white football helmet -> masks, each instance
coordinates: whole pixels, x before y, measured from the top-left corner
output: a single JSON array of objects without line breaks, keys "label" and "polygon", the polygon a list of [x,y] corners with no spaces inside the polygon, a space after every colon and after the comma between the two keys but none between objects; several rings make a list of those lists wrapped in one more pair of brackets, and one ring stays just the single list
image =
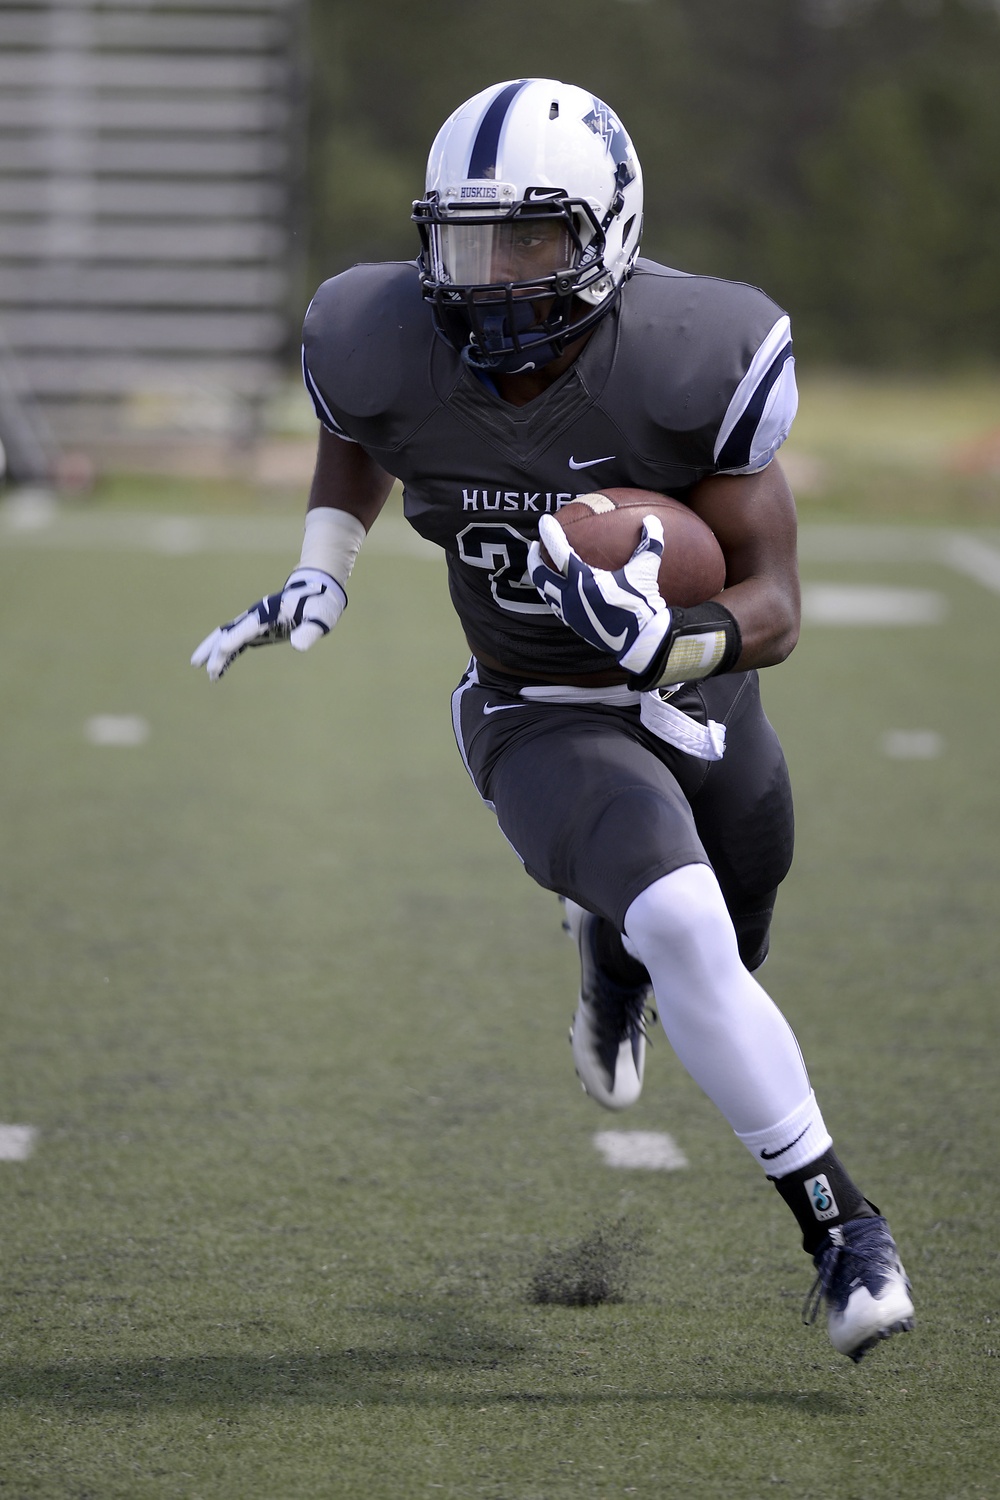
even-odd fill
[{"label": "white football helmet", "polygon": [[517,372],[548,364],[611,309],[637,255],[642,224],[642,173],[629,137],[612,110],[586,90],[553,80],[523,79],[491,85],[450,115],[434,141],[428,160],[425,198],[415,202],[413,216],[422,237],[421,279],[425,297],[433,304],[437,329],[473,367],[489,372]]}]

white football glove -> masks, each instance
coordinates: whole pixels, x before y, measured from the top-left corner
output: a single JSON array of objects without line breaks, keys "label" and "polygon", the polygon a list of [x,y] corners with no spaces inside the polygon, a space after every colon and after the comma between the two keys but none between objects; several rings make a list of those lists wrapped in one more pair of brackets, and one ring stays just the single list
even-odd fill
[{"label": "white football glove", "polygon": [[194,667],[206,666],[210,680],[218,681],[236,658],[246,649],[288,640],[296,650],[304,651],[333,628],[346,607],[347,597],[343,586],[326,572],[310,567],[301,567],[292,572],[280,592],[265,597],[233,620],[217,628],[201,642],[190,658]]},{"label": "white football glove", "polygon": [[528,572],[542,597],[562,621],[596,648],[612,654],[624,669],[639,677],[646,671],[673,628],[672,613],[659,592],[658,573],[664,546],[663,525],[655,515],[644,516],[642,536],[634,554],[622,568],[613,572],[588,566],[573,549],[562,527],[553,516],[545,515],[539,521],[539,536],[555,567],[548,566],[541,558],[540,544],[534,541],[528,551]]}]

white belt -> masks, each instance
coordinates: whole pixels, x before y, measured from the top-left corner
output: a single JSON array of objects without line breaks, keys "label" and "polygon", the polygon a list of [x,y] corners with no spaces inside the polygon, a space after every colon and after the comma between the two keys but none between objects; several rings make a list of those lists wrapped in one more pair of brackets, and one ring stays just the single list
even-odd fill
[{"label": "white belt", "polygon": [[725,752],[726,726],[712,719],[703,725],[672,705],[656,690],[640,693],[623,685],[603,688],[588,688],[539,684],[522,687],[520,697],[544,702],[566,704],[599,704],[616,707],[640,707],[640,719],[643,725],[661,740],[694,757],[710,761],[721,760]]}]

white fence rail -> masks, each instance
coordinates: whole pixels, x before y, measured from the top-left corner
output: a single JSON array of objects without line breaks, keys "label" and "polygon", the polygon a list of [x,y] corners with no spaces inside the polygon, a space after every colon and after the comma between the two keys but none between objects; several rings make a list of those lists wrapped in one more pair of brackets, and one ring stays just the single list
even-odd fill
[{"label": "white fence rail", "polygon": [[0,11],[0,367],[0,434],[10,457],[53,452],[61,440],[101,449],[127,443],[152,422],[177,423],[178,410],[216,411],[222,438],[251,431],[254,407],[273,385],[296,338],[290,299],[301,237],[296,231],[301,142],[303,0],[112,0],[11,0]]}]

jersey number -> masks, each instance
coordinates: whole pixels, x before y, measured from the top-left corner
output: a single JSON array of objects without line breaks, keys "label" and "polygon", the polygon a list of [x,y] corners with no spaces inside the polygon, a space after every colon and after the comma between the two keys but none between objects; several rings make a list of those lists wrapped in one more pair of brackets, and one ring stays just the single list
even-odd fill
[{"label": "jersey number", "polygon": [[465,564],[489,571],[491,594],[500,608],[510,613],[547,615],[551,612],[548,605],[541,601],[527,571],[529,542],[510,525],[492,522],[474,522],[462,530],[457,537],[459,556]]}]

